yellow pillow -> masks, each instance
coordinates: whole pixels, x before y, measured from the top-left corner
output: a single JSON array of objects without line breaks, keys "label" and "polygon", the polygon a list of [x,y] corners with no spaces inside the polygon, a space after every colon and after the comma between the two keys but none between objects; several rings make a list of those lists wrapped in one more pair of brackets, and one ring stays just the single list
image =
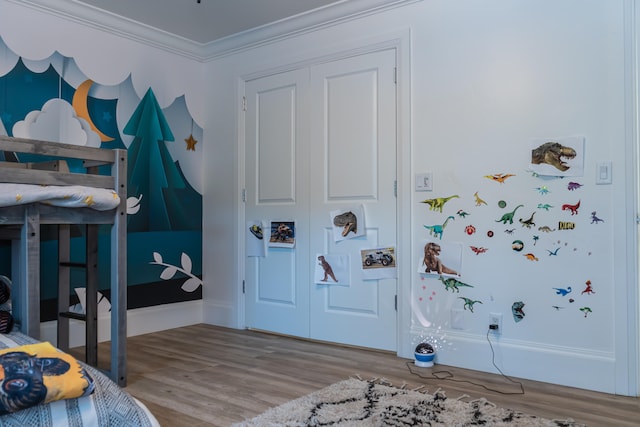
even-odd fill
[{"label": "yellow pillow", "polygon": [[37,343],[33,344],[0,350],[0,415],[13,412],[43,403],[64,399],[75,398],[91,394],[95,388],[93,380],[75,358],[57,349],[47,342]]}]

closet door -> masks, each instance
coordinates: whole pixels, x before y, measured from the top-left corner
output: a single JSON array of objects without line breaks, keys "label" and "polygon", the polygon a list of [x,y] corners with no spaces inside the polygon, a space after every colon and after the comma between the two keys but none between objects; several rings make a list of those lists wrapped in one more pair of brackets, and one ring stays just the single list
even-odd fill
[{"label": "closet door", "polygon": [[[311,69],[311,168],[310,195],[311,255],[324,254],[349,257],[349,271],[348,284],[327,280],[326,284],[313,284],[311,290],[310,312],[311,338],[387,350],[396,350],[396,314],[395,303],[397,282],[395,278],[363,280],[363,262],[360,250],[394,247],[396,243],[396,115],[395,50],[386,50],[322,64]],[[344,240],[334,227],[333,214],[363,207],[364,224],[359,224],[358,233],[349,232]]]},{"label": "closet door", "polygon": [[[396,168],[396,149],[395,50],[387,50],[333,61],[294,71],[261,78],[246,83],[245,147],[246,191],[245,216],[248,221],[265,221],[264,240],[269,238],[269,224],[273,221],[293,221],[295,225],[295,247],[268,247],[264,257],[247,257],[245,272],[245,301],[246,325],[251,328],[334,342],[391,350],[396,350],[396,279],[362,280],[361,250],[396,245],[396,201],[394,191]],[[361,223],[360,236],[335,242],[331,212],[356,206],[363,210],[366,228]],[[348,256],[350,261],[340,273],[348,275],[348,281],[319,283],[316,272],[319,254]]]},{"label": "closet door", "polygon": [[246,102],[245,125],[245,167],[246,171],[245,216],[248,221],[265,221],[262,238],[267,241],[270,235],[268,223],[273,220],[280,221],[293,221],[295,225],[295,246],[290,248],[284,247],[269,247],[264,257],[247,257],[245,263],[245,317],[247,327],[303,337],[309,337],[309,176],[308,111],[307,107],[308,89],[308,70],[303,69],[248,81],[245,86]]}]

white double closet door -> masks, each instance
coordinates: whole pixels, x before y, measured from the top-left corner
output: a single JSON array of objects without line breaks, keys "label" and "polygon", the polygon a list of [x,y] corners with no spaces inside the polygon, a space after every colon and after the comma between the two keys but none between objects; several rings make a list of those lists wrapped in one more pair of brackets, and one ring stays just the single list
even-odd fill
[{"label": "white double closet door", "polygon": [[[395,79],[396,53],[393,48],[327,62],[246,82],[245,143],[245,218],[249,221],[264,221],[264,239],[269,239],[271,221],[292,221],[295,225],[295,247],[268,247],[264,257],[247,257],[245,261],[245,318],[247,327],[306,338],[395,351],[397,346],[396,278],[363,280],[361,250],[383,247],[395,247],[397,230],[395,185],[396,179],[396,88]],[[334,234],[332,213],[359,208],[364,212],[364,235],[342,240]],[[343,281],[320,283],[314,278],[318,255],[334,255],[348,264],[339,266]]]}]

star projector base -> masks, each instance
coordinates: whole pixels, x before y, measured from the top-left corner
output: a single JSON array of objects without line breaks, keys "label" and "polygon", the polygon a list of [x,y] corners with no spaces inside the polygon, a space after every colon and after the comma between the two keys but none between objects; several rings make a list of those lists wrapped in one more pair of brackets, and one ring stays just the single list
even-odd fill
[{"label": "star projector base", "polygon": [[[430,367],[434,366],[433,358],[434,356],[432,353],[431,357],[431,360],[429,361],[418,360],[418,355],[416,355],[416,358],[414,362],[415,366],[422,367]],[[426,356],[424,355],[419,355],[422,356]]]},{"label": "star projector base", "polygon": [[424,342],[419,344],[416,348],[414,353],[415,361],[415,365],[419,367],[432,367],[434,364],[435,353],[435,349],[429,344]]}]

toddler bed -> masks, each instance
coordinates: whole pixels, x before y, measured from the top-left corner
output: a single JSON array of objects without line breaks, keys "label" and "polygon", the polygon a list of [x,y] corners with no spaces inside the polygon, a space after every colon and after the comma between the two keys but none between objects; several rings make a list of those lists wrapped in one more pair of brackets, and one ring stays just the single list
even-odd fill
[{"label": "toddler bed", "polygon": [[[58,229],[58,324],[57,348],[67,351],[69,344],[69,318],[85,321],[86,337],[86,363],[97,367],[97,338],[98,226],[107,224],[110,228],[110,260],[109,279],[110,287],[111,365],[105,374],[120,386],[126,386],[126,299],[127,285],[126,248],[126,187],[127,151],[120,149],[103,149],[51,142],[0,136],[0,153],[5,153],[4,158],[13,161],[0,161],[0,240],[11,240],[11,259],[12,305],[16,328],[25,335],[37,340],[40,336],[40,226],[46,224],[56,225]],[[70,227],[78,225],[86,226],[86,259],[83,266],[86,270],[86,309],[84,314],[69,312],[70,268],[78,268],[78,263],[70,259]]]}]

